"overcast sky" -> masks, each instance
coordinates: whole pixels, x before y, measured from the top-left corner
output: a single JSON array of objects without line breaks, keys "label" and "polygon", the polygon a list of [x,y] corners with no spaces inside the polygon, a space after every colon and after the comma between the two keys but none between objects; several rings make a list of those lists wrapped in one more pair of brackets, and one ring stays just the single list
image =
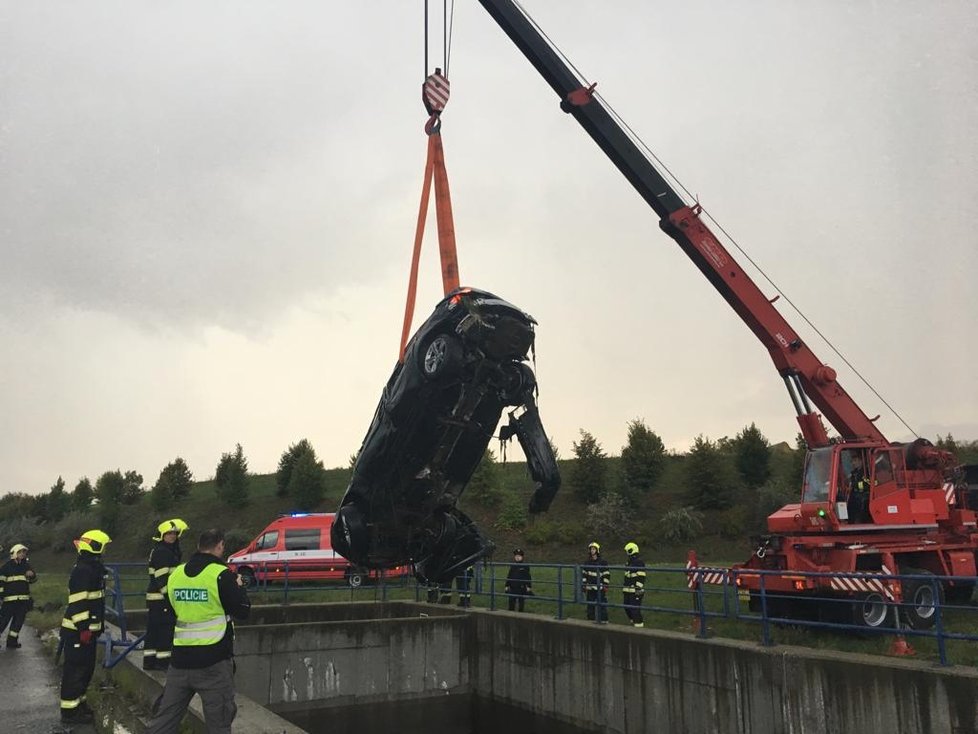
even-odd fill
[{"label": "overcast sky", "polygon": [[[0,10],[0,491],[45,492],[61,474],[69,485],[114,468],[139,470],[151,486],[164,464],[182,455],[198,479],[211,477],[219,457],[240,442],[254,472],[271,472],[287,445],[308,437],[328,467],[345,465],[359,445],[396,357],[426,146],[419,92],[424,70],[422,0],[157,2],[135,0],[33,3],[4,0]],[[665,3],[647,0],[524,0],[524,6],[563,52],[712,214],[920,435],[978,439],[978,135],[978,6],[972,0],[859,2],[791,0]],[[541,415],[565,457],[584,427],[612,454],[621,451],[629,419],[642,418],[674,450],[685,451],[697,435],[732,436],[753,420],[774,443],[798,432],[788,395],[765,350],[658,225],[657,218],[571,117],[560,113],[555,95],[475,0],[456,0],[449,74],[453,88],[443,127],[463,283],[494,291],[536,316]],[[785,315],[893,441],[911,434],[785,306]],[[421,271],[416,326],[441,296],[432,218]],[[430,66],[441,65],[441,48],[432,46]]]}]

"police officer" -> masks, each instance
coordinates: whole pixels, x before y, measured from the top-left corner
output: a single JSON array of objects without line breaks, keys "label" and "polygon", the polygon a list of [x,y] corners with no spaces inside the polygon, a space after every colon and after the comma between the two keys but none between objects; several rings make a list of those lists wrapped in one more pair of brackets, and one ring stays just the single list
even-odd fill
[{"label": "police officer", "polygon": [[524,611],[525,597],[532,595],[530,567],[524,561],[524,551],[520,547],[513,550],[513,562],[509,567],[505,583],[505,592],[508,597],[508,605],[509,611]]},{"label": "police officer", "polygon": [[171,572],[181,562],[181,551],[179,545],[179,538],[188,527],[187,523],[181,519],[176,518],[159,523],[153,539],[156,543],[152,550],[148,563],[149,578],[146,596],[148,615],[143,657],[143,670],[165,670],[169,665],[171,654],[175,616],[166,596],[168,579]]},{"label": "police officer", "polygon": [[68,602],[61,625],[60,635],[64,649],[64,662],[61,684],[60,699],[61,721],[68,723],[84,723],[93,721],[93,714],[86,702],[86,692],[94,672],[96,661],[96,642],[103,629],[106,568],[102,564],[103,554],[111,539],[105,532],[95,529],[84,532],[74,543],[78,554],[68,582]]},{"label": "police officer", "polygon": [[199,694],[202,701],[205,721],[209,734],[229,734],[237,709],[234,702],[233,625],[230,618],[245,620],[249,615],[250,605],[241,576],[232,572],[224,563],[225,544],[223,531],[210,528],[199,535],[197,550],[185,564],[180,565],[171,572],[167,585],[168,600],[176,615],[172,655],[165,686],[156,715],[146,729],[147,734],[175,734],[194,694]]},{"label": "police officer", "polygon": [[10,551],[10,559],[0,569],[0,597],[2,604],[0,611],[0,635],[10,625],[6,643],[7,649],[20,649],[19,634],[31,605],[29,585],[38,579],[27,558],[28,548],[21,544],[15,544]]},{"label": "police officer", "polygon": [[610,572],[607,561],[600,556],[600,545],[596,542],[591,542],[588,547],[588,558],[582,566],[582,583],[587,602],[587,619],[606,625],[608,620],[607,603],[607,593],[610,582]]},{"label": "police officer", "polygon": [[474,565],[469,565],[461,571],[455,580],[459,598],[457,604],[460,607],[467,608],[471,606],[471,587],[475,572]]},{"label": "police officer", "polygon": [[623,546],[627,556],[627,566],[624,574],[623,595],[624,608],[627,616],[634,627],[644,627],[644,622],[641,610],[641,606],[646,576],[645,564],[639,556],[639,546],[632,541]]}]

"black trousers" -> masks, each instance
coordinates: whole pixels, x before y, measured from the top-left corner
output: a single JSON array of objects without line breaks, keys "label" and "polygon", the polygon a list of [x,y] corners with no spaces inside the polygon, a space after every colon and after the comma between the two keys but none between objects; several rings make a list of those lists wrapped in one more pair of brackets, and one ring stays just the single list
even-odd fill
[{"label": "black trousers", "polygon": [[593,621],[606,622],[608,619],[607,602],[607,595],[605,589],[586,589],[587,611],[587,619]]},{"label": "black trousers", "polygon": [[633,625],[643,625],[644,622],[640,606],[641,606],[642,595],[632,592],[624,592],[623,597],[625,612],[627,616]]},{"label": "black trousers", "polygon": [[16,642],[26,617],[30,603],[29,600],[5,601],[0,612],[0,636],[9,624],[10,628],[8,634],[8,644],[12,641]]},{"label": "black trousers", "polygon": [[157,663],[168,664],[171,657],[175,623],[175,617],[166,602],[159,600],[147,602],[148,615],[146,636],[144,642],[143,667]]},{"label": "black trousers", "polygon": [[64,635],[64,662],[61,685],[60,706],[62,711],[72,711],[85,701],[87,689],[91,681],[96,663],[97,645],[94,638],[88,645],[81,645],[77,632]]},{"label": "black trousers", "polygon": [[525,603],[525,595],[521,594],[510,594],[508,597],[508,605],[509,611],[516,611],[523,612]]}]

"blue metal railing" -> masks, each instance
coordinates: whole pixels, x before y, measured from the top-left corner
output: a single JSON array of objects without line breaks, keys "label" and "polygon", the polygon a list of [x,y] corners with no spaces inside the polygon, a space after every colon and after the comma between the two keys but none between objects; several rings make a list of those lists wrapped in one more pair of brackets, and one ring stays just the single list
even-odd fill
[{"label": "blue metal railing", "polygon": [[[761,645],[772,646],[785,629],[818,630],[861,639],[868,636],[933,640],[940,665],[950,665],[949,641],[978,641],[978,605],[944,602],[944,592],[949,586],[975,584],[975,578],[934,575],[794,572],[790,575],[801,583],[829,584],[834,579],[856,596],[810,590],[795,595],[771,590],[772,578],[785,575],[779,571],[647,566],[645,593],[636,608],[655,626],[656,615],[667,614],[690,618],[696,635],[702,639],[711,635],[710,621],[725,620],[742,625],[727,632],[740,637],[756,627]],[[258,568],[257,582],[248,589],[253,600],[289,605],[301,594],[301,600],[352,601],[425,600],[432,588],[418,584],[412,577],[388,577],[382,573],[356,588],[340,580],[325,582],[297,581],[287,564],[283,564],[280,581],[271,582],[264,568]],[[551,614],[556,620],[576,616],[601,617],[595,606],[604,605],[608,611],[625,609],[621,584],[626,566],[608,566],[613,579],[604,602],[587,601],[583,592],[581,565],[564,564],[526,564],[531,570],[533,593],[525,599],[529,612]],[[121,631],[121,640],[106,640],[107,653],[119,646],[126,648],[113,664],[142,641],[128,639],[125,610],[127,597],[140,597],[136,608],[144,609],[145,563],[109,564],[110,579],[107,594],[107,615],[112,617]],[[494,610],[506,608],[505,578],[509,563],[479,563],[468,588],[472,604]],[[923,609],[926,624],[908,625],[908,618],[922,619],[912,600],[891,599],[881,592],[867,602],[866,593],[893,588],[897,582],[905,589],[912,584],[928,586],[933,604]],[[860,604],[869,604],[876,617],[870,626],[855,619]],[[438,586],[436,597],[452,599],[456,584]],[[737,577],[756,577],[756,588],[747,593]]]}]

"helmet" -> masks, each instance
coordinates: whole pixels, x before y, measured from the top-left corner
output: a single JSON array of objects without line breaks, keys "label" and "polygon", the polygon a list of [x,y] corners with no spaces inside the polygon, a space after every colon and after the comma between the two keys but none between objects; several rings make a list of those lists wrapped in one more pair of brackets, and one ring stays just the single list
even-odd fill
[{"label": "helmet", "polygon": [[188,524],[180,518],[174,518],[161,522],[157,527],[157,533],[154,535],[153,540],[160,541],[166,533],[172,532],[176,532],[178,537],[181,537],[183,532],[189,528]]},{"label": "helmet", "polygon": [[108,534],[100,530],[95,529],[84,532],[74,543],[78,551],[86,551],[100,556],[104,551],[107,544],[112,541]]},{"label": "helmet", "polygon": [[633,542],[628,542],[624,547],[626,554],[630,556],[639,554],[639,546]]},{"label": "helmet", "polygon": [[595,541],[592,541],[588,546],[589,550],[593,548],[594,549],[599,552],[600,552],[600,544]]},{"label": "helmet", "polygon": [[512,551],[514,556],[519,555],[521,556],[526,555],[525,554],[522,548],[516,548]]},{"label": "helmet", "polygon": [[20,544],[16,544],[10,548],[10,557],[11,559],[15,558],[16,554],[21,550],[25,551],[29,550],[26,545]]}]

